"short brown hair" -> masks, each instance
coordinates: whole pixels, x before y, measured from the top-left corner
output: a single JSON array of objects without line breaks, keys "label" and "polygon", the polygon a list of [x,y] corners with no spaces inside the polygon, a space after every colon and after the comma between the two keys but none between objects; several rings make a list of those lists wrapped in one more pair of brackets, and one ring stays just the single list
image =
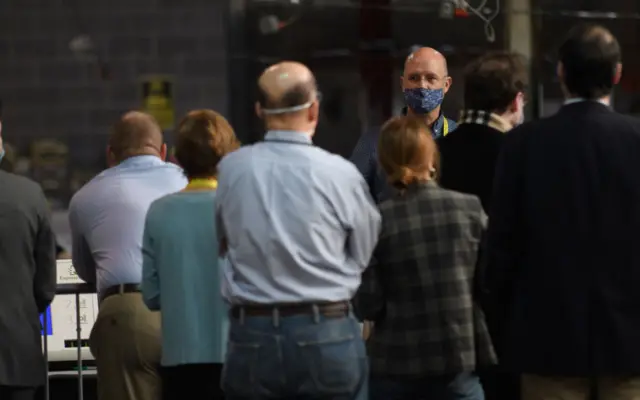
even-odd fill
[{"label": "short brown hair", "polygon": [[419,118],[405,116],[392,118],[383,125],[378,142],[378,157],[390,184],[397,188],[402,189],[413,183],[422,179],[438,161],[437,149],[430,128]]},{"label": "short brown hair", "polygon": [[175,146],[175,157],[188,179],[201,178],[209,178],[217,175],[217,166],[220,160],[228,153],[237,149],[240,145],[230,124],[223,116],[213,110],[196,110],[188,113],[180,123],[177,130]]},{"label": "short brown hair", "polygon": [[466,109],[479,110],[500,113],[504,113],[519,93],[528,90],[528,72],[525,58],[519,54],[503,51],[489,53],[476,59],[466,68],[464,78],[464,105]]},{"label": "short brown hair", "polygon": [[570,94],[589,99],[596,99],[608,95],[612,92],[618,65],[622,60],[620,45],[611,32],[602,26],[590,24],[583,24],[572,29],[560,47],[558,53],[564,72],[563,81]]}]

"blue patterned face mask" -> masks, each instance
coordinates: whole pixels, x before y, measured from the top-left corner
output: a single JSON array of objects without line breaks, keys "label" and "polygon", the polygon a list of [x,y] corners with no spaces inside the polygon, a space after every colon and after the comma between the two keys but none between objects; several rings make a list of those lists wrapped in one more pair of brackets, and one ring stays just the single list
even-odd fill
[{"label": "blue patterned face mask", "polygon": [[406,105],[414,112],[417,114],[425,114],[432,111],[442,104],[444,97],[444,89],[411,88],[411,89],[404,89],[404,97]]},{"label": "blue patterned face mask", "polygon": [[0,147],[0,163],[5,155],[5,151],[3,147]]}]

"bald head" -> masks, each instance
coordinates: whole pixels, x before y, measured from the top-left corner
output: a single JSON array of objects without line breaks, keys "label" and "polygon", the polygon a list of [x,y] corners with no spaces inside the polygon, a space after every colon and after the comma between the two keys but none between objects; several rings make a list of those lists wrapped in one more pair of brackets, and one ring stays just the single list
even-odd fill
[{"label": "bald head", "polygon": [[114,161],[119,162],[127,158],[140,155],[156,155],[164,158],[164,150],[162,130],[156,120],[151,115],[141,112],[134,111],[124,114],[113,127],[109,141],[109,150]]},{"label": "bald head", "polygon": [[294,108],[298,106],[307,106],[316,99],[317,92],[315,79],[312,73],[305,65],[295,62],[286,61],[274,65],[266,69],[260,77],[258,81],[259,97],[259,102],[262,109],[265,114],[281,114],[283,115],[305,110],[308,106],[298,110],[284,111],[279,113],[273,112],[282,109],[287,109]]},{"label": "bald head", "polygon": [[405,61],[405,70],[410,69],[416,66],[428,64],[432,66],[434,70],[444,76],[448,75],[448,70],[446,58],[438,51],[429,47],[422,47],[412,52]]}]

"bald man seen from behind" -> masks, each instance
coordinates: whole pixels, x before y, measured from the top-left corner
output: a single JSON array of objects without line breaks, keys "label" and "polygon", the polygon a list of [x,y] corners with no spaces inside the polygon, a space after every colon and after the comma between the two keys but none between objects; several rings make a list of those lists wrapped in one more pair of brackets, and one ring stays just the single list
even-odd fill
[{"label": "bald man seen from behind", "polygon": [[352,313],[350,301],[361,282],[361,274],[368,264],[380,231],[380,216],[361,175],[349,161],[314,146],[312,140],[318,122],[319,102],[315,79],[305,65],[284,61],[267,69],[258,81],[260,98],[256,106],[257,115],[264,121],[267,132],[263,141],[228,154],[220,163],[216,207],[217,231],[222,244],[220,254],[226,254],[228,262],[223,268],[222,294],[231,306],[229,342],[222,383],[226,398],[233,400],[269,399],[368,400],[368,363],[359,325]]},{"label": "bald man seen from behind", "polygon": [[73,196],[69,209],[69,220],[73,238],[72,250],[73,264],[79,276],[85,281],[96,284],[99,298],[99,313],[90,336],[90,349],[97,363],[99,399],[104,400],[158,400],[161,392],[159,369],[161,354],[159,313],[150,311],[143,303],[140,291],[142,268],[142,240],[146,213],[151,203],[158,198],[183,189],[187,182],[180,168],[165,161],[167,150],[160,127],[152,116],[138,112],[128,112],[114,125],[107,148],[109,168],[91,180]]},{"label": "bald man seen from behind", "polygon": [[[435,49],[423,47],[410,54],[405,61],[401,85],[406,106],[403,113],[423,120],[430,128],[434,139],[446,136],[457,127],[455,121],[447,118],[442,114],[441,105],[453,81],[448,73],[447,61],[443,55]],[[387,182],[385,175],[378,162],[377,150],[380,128],[378,127],[362,134],[354,149],[351,160],[363,175],[375,200],[379,203],[393,196],[394,190]]]}]

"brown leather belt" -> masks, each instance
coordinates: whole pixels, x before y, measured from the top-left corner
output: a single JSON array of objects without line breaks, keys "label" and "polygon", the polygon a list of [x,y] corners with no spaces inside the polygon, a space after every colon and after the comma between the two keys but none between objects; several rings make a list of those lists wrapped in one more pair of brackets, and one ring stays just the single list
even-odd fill
[{"label": "brown leather belt", "polygon": [[117,285],[109,287],[101,292],[100,297],[100,302],[104,301],[107,298],[113,295],[119,294],[130,293],[137,293],[141,292],[140,285],[138,284],[120,284],[122,285]]},{"label": "brown leather belt", "polygon": [[282,317],[301,315],[313,315],[317,306],[318,313],[323,316],[329,318],[339,318],[348,316],[350,312],[350,305],[346,300],[341,302],[325,303],[309,303],[287,304],[251,305],[233,306],[230,311],[231,318],[239,318],[243,310],[245,316],[272,316],[276,314]]}]

